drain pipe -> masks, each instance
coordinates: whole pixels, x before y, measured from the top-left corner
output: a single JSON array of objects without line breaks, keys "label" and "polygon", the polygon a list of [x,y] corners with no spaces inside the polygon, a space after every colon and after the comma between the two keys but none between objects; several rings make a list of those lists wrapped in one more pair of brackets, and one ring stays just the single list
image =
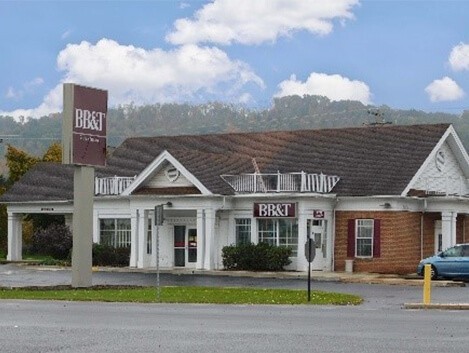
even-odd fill
[{"label": "drain pipe", "polygon": [[421,259],[423,259],[423,255],[424,239],[424,217],[427,207],[427,200],[425,199],[422,201],[424,202],[423,209],[420,219],[420,254]]}]

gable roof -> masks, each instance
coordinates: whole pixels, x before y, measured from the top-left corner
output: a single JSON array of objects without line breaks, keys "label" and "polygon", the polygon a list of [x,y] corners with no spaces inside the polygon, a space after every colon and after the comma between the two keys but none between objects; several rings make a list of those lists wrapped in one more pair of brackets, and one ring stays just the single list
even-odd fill
[{"label": "gable roof", "polygon": [[[340,176],[340,181],[332,191],[340,195],[358,196],[363,195],[400,195],[450,127],[448,124],[398,126],[394,125],[368,126],[353,128],[246,133],[145,137],[128,138],[117,148],[107,162],[107,166],[96,168],[96,176],[137,176],[160,155],[166,150],[213,194],[233,195],[233,190],[223,181],[220,174],[233,174],[254,173],[253,157],[262,173],[288,173],[292,172],[321,173]],[[15,185],[17,190],[24,188],[29,195],[34,185],[24,184],[35,177],[29,175],[41,170],[39,166],[29,172]],[[5,201],[16,199],[12,195],[13,187],[0,200]],[[67,166],[54,165],[58,170]]]}]

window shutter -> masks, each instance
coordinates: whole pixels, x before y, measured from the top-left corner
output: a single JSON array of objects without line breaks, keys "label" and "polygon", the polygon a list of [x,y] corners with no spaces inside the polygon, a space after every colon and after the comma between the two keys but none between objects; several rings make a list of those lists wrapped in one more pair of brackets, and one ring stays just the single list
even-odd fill
[{"label": "window shutter", "polygon": [[381,240],[381,236],[380,223],[381,223],[379,219],[375,219],[374,222],[374,230],[373,249],[373,257],[380,257],[381,247],[381,243],[380,245]]},{"label": "window shutter", "polygon": [[348,235],[347,254],[347,258],[351,258],[355,257],[355,219],[349,219],[348,222]]}]

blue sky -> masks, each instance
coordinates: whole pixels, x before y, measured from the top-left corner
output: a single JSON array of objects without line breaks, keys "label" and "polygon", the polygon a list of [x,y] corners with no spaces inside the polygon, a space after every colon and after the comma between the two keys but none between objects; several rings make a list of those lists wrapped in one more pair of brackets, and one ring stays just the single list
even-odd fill
[{"label": "blue sky", "polygon": [[74,1],[0,1],[0,115],[39,117],[62,110],[62,83],[71,82],[109,90],[109,105],[179,102],[201,103],[215,100],[263,108],[271,105],[274,97],[295,94],[320,94],[335,100],[348,99],[359,100],[366,104],[385,105],[398,109],[417,109],[427,111],[443,111],[458,114],[469,108],[469,0],[258,0]]}]

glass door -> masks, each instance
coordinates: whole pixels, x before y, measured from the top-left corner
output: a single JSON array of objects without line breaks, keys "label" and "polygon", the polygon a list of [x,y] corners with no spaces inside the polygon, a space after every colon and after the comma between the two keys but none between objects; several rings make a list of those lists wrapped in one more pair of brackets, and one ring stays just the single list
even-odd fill
[{"label": "glass door", "polygon": [[174,227],[174,267],[195,267],[197,260],[197,228],[188,228],[185,226],[179,225]]},{"label": "glass door", "polygon": [[327,253],[328,242],[327,231],[327,221],[323,219],[314,219],[308,221],[308,234],[310,238],[314,240],[315,245],[316,249],[316,255],[312,263],[312,270],[326,270],[328,262],[327,259],[328,254]]},{"label": "glass door", "polygon": [[191,229],[188,229],[188,237],[187,241],[188,245],[187,255],[188,263],[196,265],[195,264],[197,261],[197,229],[193,228],[189,228]]}]

